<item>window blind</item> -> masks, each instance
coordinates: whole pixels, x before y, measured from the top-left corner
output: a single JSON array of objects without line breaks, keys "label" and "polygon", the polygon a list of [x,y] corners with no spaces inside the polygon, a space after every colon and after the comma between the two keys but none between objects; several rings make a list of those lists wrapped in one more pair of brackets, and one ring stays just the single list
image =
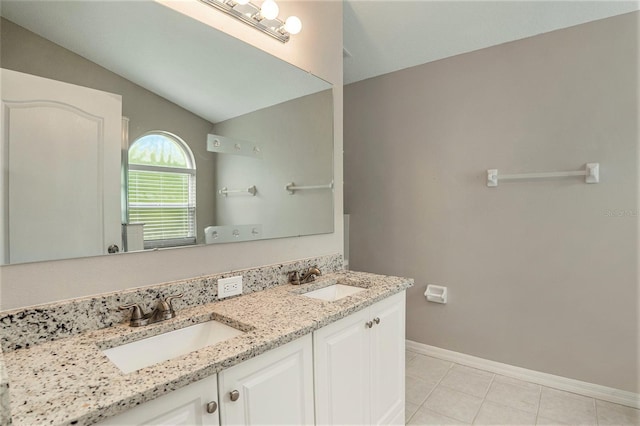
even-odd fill
[{"label": "window blind", "polygon": [[195,209],[196,205],[195,194],[195,170],[189,169],[182,169],[155,171],[148,170],[149,167],[130,165],[128,175],[128,203],[129,223],[143,223],[145,248],[150,248],[191,244],[195,243]]}]

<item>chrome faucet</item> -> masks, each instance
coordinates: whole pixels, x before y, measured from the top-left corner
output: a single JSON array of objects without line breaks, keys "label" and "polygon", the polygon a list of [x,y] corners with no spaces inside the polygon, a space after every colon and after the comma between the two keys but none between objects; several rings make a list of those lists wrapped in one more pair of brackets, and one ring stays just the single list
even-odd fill
[{"label": "chrome faucet", "polygon": [[177,315],[172,305],[172,301],[177,298],[182,298],[184,294],[177,294],[158,301],[156,308],[151,312],[145,314],[142,308],[137,304],[131,304],[119,306],[118,309],[123,310],[132,309],[132,313],[130,321],[130,326],[135,327],[147,325],[173,318]]},{"label": "chrome faucet", "polygon": [[317,277],[323,274],[321,273],[319,268],[315,266],[312,268],[307,269],[307,272],[303,273],[301,277],[300,278],[300,283],[302,284],[310,282],[316,279],[316,277]]},{"label": "chrome faucet", "polygon": [[321,271],[316,267],[311,267],[305,272],[304,272],[300,278],[300,283],[307,283],[315,280],[316,277],[321,275]]},{"label": "chrome faucet", "polygon": [[314,281],[316,277],[321,275],[321,271],[316,267],[307,268],[309,269],[306,272],[300,273],[296,271],[289,272],[288,277],[289,283],[293,285],[298,285],[309,282]]},{"label": "chrome faucet", "polygon": [[291,271],[293,272],[289,272],[288,277],[289,283],[293,285],[300,285],[300,276],[298,271]]}]

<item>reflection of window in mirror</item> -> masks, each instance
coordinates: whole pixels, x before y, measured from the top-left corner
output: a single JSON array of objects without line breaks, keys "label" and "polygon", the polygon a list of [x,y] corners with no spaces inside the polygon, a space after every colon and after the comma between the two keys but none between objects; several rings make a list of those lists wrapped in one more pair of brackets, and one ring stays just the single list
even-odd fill
[{"label": "reflection of window in mirror", "polygon": [[131,144],[128,153],[127,208],[128,224],[143,223],[144,249],[195,244],[196,213],[196,168],[193,154],[185,142],[175,135],[165,132],[153,132],[140,137]]}]

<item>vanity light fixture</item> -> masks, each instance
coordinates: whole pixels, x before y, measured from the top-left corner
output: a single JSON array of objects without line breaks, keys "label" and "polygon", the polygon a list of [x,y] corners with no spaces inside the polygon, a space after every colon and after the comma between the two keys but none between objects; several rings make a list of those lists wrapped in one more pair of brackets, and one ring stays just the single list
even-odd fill
[{"label": "vanity light fixture", "polygon": [[278,18],[279,10],[277,3],[273,0],[264,0],[260,7],[249,0],[199,0],[206,4],[224,12],[249,25],[277,39],[283,43],[289,42],[291,36],[299,33],[302,28],[301,20],[295,16],[290,16],[284,22]]}]

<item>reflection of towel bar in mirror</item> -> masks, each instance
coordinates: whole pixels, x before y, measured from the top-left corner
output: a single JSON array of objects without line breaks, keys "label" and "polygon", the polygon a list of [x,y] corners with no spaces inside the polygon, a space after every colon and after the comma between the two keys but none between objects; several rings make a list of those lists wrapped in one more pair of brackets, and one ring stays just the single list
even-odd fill
[{"label": "reflection of towel bar in mirror", "polygon": [[226,187],[224,187],[217,192],[220,194],[226,196],[231,193],[244,194],[249,194],[253,196],[255,196],[257,192],[256,186],[254,185],[244,189],[229,189]]},{"label": "reflection of towel bar in mirror", "polygon": [[334,187],[334,183],[333,181],[328,184],[322,185],[299,186],[296,186],[293,182],[289,182],[285,187],[285,190],[289,192],[290,195],[294,195],[295,191],[303,190],[326,189],[331,189],[331,191]]},{"label": "reflection of towel bar in mirror", "polygon": [[512,180],[535,179],[580,176],[585,176],[585,183],[599,183],[599,163],[589,163],[585,165],[584,170],[576,171],[543,172],[532,173],[510,174],[499,175],[497,169],[491,169],[487,170],[487,186],[492,187],[498,186],[498,180]]},{"label": "reflection of towel bar in mirror", "polygon": [[[104,97],[111,106],[114,94],[122,96],[122,105],[109,121],[109,138],[102,141],[101,156],[113,177],[98,181],[79,198],[75,184],[63,184],[52,178],[55,167],[48,163],[39,171],[29,159],[29,176],[42,177],[46,200],[76,207],[75,212],[98,208],[95,196],[100,198],[101,211],[90,215],[96,222],[97,232],[81,231],[87,222],[61,211],[41,207],[38,216],[16,213],[22,206],[12,202],[6,207],[12,218],[23,222],[29,241],[19,239],[11,226],[13,238],[1,243],[0,265],[11,261],[8,249],[12,242],[23,245],[29,257],[11,262],[18,263],[103,255],[111,243],[123,247],[121,223],[127,215],[126,183],[121,174],[131,144],[141,136],[158,131],[175,135],[191,152],[197,174],[195,196],[198,223],[217,226],[232,226],[248,221],[263,224],[266,232],[259,234],[259,240],[334,232],[334,209],[332,193],[322,190],[312,216],[281,202],[283,184],[295,179],[301,184],[329,183],[333,178],[334,99],[332,85],[310,73],[208,25],[202,25],[196,11],[188,11],[174,2],[139,1],[135,2],[53,2],[45,0],[3,2],[2,7],[2,69],[18,70],[34,79],[61,80],[66,103],[76,90],[81,98],[73,108],[85,111],[83,102],[99,103],[96,91],[108,87],[110,93]],[[75,167],[79,154],[66,134],[78,136],[94,126],[97,113],[86,116],[86,127],[80,124],[84,116],[62,111],[52,103],[52,114],[62,114],[70,120],[51,120],[51,129],[28,124],[26,113],[39,117],[44,110],[39,103],[37,108],[20,108],[20,124],[39,131],[25,133],[20,146],[28,160],[36,151],[40,138],[48,150],[70,148],[55,158],[64,159],[56,172],[77,179],[81,172],[100,174],[97,167]],[[65,235],[86,235],[87,246],[71,241],[51,240],[39,232],[28,232],[36,225],[55,233],[48,225],[54,213],[60,216]],[[260,198],[246,191],[224,195],[218,192],[224,185],[229,190],[244,189],[274,175],[273,197],[267,197],[265,183],[261,183]],[[250,80],[259,68],[262,90],[240,92],[233,90]],[[35,89],[43,86],[3,84],[0,91],[5,100],[9,89]],[[131,138],[126,140],[121,118],[123,110],[130,120]],[[126,61],[127,53],[150,52],[144,61]],[[198,70],[215,68],[216,79],[197,78]],[[112,15],[132,17],[113,31]],[[196,244],[205,243],[203,229],[190,227],[194,230]],[[10,174],[20,157],[12,155],[4,166]],[[301,163],[305,166],[291,176],[277,174]],[[51,94],[47,91],[26,99],[41,101]],[[180,27],[180,41],[165,30]],[[106,39],[123,48],[114,50],[99,41]],[[165,71],[160,75],[151,75],[143,70],[159,68]],[[189,74],[180,79],[171,78],[173,70]],[[177,246],[182,242],[167,237],[166,245]],[[131,73],[116,65],[124,60]],[[87,156],[95,151],[86,140]],[[201,52],[216,51],[215,59]],[[5,215],[4,227],[9,228],[9,215]],[[73,50],[73,58],[59,48]],[[50,22],[62,22],[66,25],[52,27]],[[100,55],[100,66],[91,60]],[[26,44],[34,48],[25,53]],[[214,92],[215,96],[196,96]]]}]

